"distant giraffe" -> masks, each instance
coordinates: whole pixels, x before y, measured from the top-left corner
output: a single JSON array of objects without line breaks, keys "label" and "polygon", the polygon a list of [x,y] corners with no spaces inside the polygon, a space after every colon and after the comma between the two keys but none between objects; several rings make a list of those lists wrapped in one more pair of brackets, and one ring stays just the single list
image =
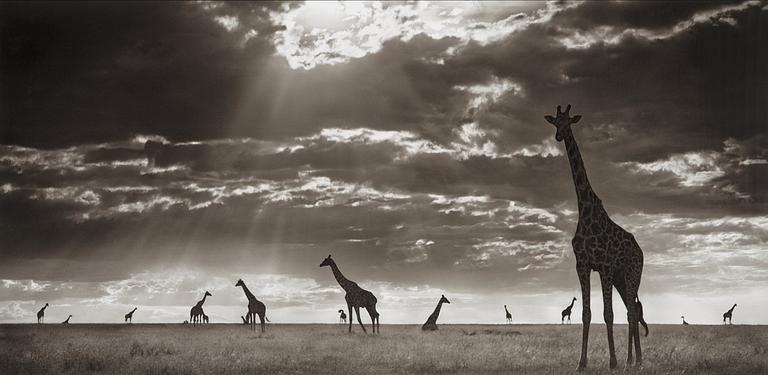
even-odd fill
[{"label": "distant giraffe", "polygon": [[442,295],[433,313],[429,316],[427,320],[422,327],[422,331],[433,331],[438,330],[436,323],[437,319],[438,319],[442,304],[446,303],[450,304],[450,301],[443,295]]},{"label": "distant giraffe", "polygon": [[126,314],[125,315],[125,322],[128,323],[132,323],[132,318],[134,313],[137,309],[137,307],[136,306],[133,310]]},{"label": "distant giraffe", "polygon": [[338,311],[340,315],[339,318],[339,322],[340,324],[347,323],[347,316],[343,309],[338,310]]},{"label": "distant giraffe", "polygon": [[44,323],[44,313],[45,309],[50,305],[47,303],[37,312],[37,323],[39,324]]},{"label": "distant giraffe", "polygon": [[511,324],[512,322],[512,314],[508,311],[507,306],[508,305],[504,305],[505,312],[506,318],[506,322],[507,324]]},{"label": "distant giraffe", "polygon": [[564,321],[567,315],[567,320],[570,324],[571,320],[571,316],[572,310],[574,304],[577,299],[576,297],[573,297],[571,302],[570,305],[561,312],[561,324],[564,324]]},{"label": "distant giraffe", "polygon": [[66,320],[61,323],[63,324],[69,324],[69,321],[72,316],[73,315],[69,315],[67,319]]},{"label": "distant giraffe", "polygon": [[198,324],[201,322],[201,318],[203,314],[203,310],[202,307],[205,302],[207,296],[213,296],[207,291],[206,291],[202,300],[198,301],[195,306],[192,307],[190,313],[190,323],[194,324]]},{"label": "distant giraffe", "polygon": [[682,325],[689,325],[689,323],[685,321],[685,317],[683,316],[681,316],[682,320]]},{"label": "distant giraffe", "polygon": [[265,332],[265,320],[269,321],[266,317],[266,306],[253,295],[250,291],[245,284],[242,279],[239,279],[235,286],[241,286],[248,300],[248,308],[247,321],[251,322],[251,327],[254,331],[256,328],[256,316],[258,316],[260,321],[261,332]]},{"label": "distant giraffe", "polygon": [[627,320],[629,324],[627,366],[634,362],[632,354],[633,340],[637,360],[635,364],[640,368],[642,361],[636,299],[640,285],[643,265],[643,252],[631,233],[628,232],[611,220],[600,199],[590,185],[582,158],[572,131],[571,126],[581,119],[580,115],[571,117],[569,113],[571,107],[569,104],[563,113],[558,105],[556,116],[545,116],[545,120],[556,127],[556,141],[564,141],[576,191],[578,208],[578,224],[572,243],[576,260],[576,269],[582,292],[582,345],[578,371],[586,369],[589,332],[591,320],[590,297],[590,275],[593,270],[598,272],[601,280],[604,311],[604,319],[606,324],[609,354],[609,367],[614,369],[617,365],[613,336],[612,289],[617,289],[627,309]]},{"label": "distant giraffe", "polygon": [[357,315],[357,319],[364,332],[367,332],[361,319],[360,312],[361,307],[365,308],[368,312],[372,320],[372,325],[373,333],[380,333],[379,320],[380,316],[376,309],[377,299],[371,292],[363,289],[354,282],[345,278],[334,261],[329,254],[320,265],[320,267],[329,266],[332,270],[334,276],[338,283],[346,291],[345,299],[348,306],[349,316],[349,333],[351,333],[352,321],[352,308],[354,308]]},{"label": "distant giraffe", "polygon": [[727,312],[723,314],[723,324],[726,324],[726,319],[728,319],[728,323],[731,324],[732,324],[732,316],[734,308],[738,305],[736,304],[734,304]]},{"label": "distant giraffe", "polygon": [[209,316],[204,313],[202,315],[203,322],[204,324],[208,324],[209,322]]}]

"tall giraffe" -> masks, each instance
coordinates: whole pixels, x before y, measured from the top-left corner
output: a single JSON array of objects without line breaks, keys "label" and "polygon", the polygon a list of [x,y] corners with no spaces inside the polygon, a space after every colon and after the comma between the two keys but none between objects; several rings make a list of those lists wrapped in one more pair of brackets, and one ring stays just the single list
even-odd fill
[{"label": "tall giraffe", "polygon": [[547,121],[556,127],[556,141],[564,141],[575,187],[578,202],[579,220],[572,244],[576,260],[576,268],[582,292],[582,318],[583,322],[581,356],[577,370],[584,370],[587,365],[588,332],[591,321],[590,298],[590,275],[593,270],[598,272],[601,280],[604,310],[604,319],[606,324],[610,357],[609,366],[614,369],[617,364],[613,336],[612,288],[617,289],[627,309],[627,320],[629,324],[627,366],[633,364],[632,347],[634,342],[636,357],[636,366],[640,366],[642,361],[637,310],[635,303],[641,280],[643,264],[643,252],[631,234],[613,222],[605,210],[600,199],[591,187],[571,126],[580,120],[580,114],[572,117],[568,114],[572,106],[568,105],[564,113],[558,105],[556,116],[544,116]]},{"label": "tall giraffe", "polygon": [[207,296],[213,296],[207,291],[206,291],[202,300],[198,301],[195,306],[192,307],[190,313],[190,323],[197,324],[201,323],[201,318],[204,313],[202,307],[205,302]]},{"label": "tall giraffe", "polygon": [[439,316],[441,309],[442,303],[446,303],[450,304],[450,301],[443,295],[442,295],[433,313],[429,316],[427,320],[422,327],[422,331],[434,331],[438,329],[436,322]]},{"label": "tall giraffe", "polygon": [[577,299],[576,297],[573,297],[571,302],[570,305],[561,312],[561,324],[564,324],[565,317],[567,316],[569,324],[571,320],[572,307],[573,309],[574,304]]},{"label": "tall giraffe", "polygon": [[508,311],[507,306],[508,305],[504,305],[506,319],[506,323],[509,324],[513,323],[512,322],[512,314]]},{"label": "tall giraffe", "polygon": [[265,333],[266,306],[262,302],[256,299],[256,298],[250,291],[245,284],[242,279],[239,279],[235,286],[241,286],[249,302],[248,305],[248,313],[246,317],[246,321],[250,322],[252,330],[256,330],[256,316],[258,315],[260,321],[261,331]]},{"label": "tall giraffe", "polygon": [[69,324],[69,321],[72,316],[73,315],[69,315],[67,319],[66,320],[61,323],[63,324]]},{"label": "tall giraffe", "polygon": [[47,303],[37,312],[37,323],[40,324],[41,322],[44,323],[44,313],[45,309],[50,305]]},{"label": "tall giraffe", "polygon": [[728,311],[723,314],[723,324],[726,324],[726,319],[728,319],[728,321],[731,325],[732,323],[732,316],[734,308],[738,305],[736,304],[734,304]]},{"label": "tall giraffe", "polygon": [[133,310],[126,314],[125,315],[125,322],[128,323],[132,323],[132,317],[134,313],[137,309],[137,307],[136,306]]},{"label": "tall giraffe", "polygon": [[353,320],[352,310],[353,306],[357,315],[357,319],[364,332],[367,332],[361,319],[360,312],[361,307],[365,308],[368,312],[372,320],[372,325],[373,333],[380,333],[379,320],[379,314],[376,309],[377,298],[372,293],[359,287],[357,283],[347,279],[340,271],[334,260],[328,255],[320,265],[320,267],[326,266],[330,266],[336,280],[346,293],[345,297],[348,307],[349,315],[349,326],[348,330],[350,334]]}]

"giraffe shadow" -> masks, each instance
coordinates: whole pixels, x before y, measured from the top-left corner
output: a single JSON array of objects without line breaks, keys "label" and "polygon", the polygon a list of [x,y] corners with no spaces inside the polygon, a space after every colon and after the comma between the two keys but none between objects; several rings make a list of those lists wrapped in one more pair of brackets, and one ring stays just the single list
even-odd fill
[{"label": "giraffe shadow", "polygon": [[479,336],[483,335],[504,336],[518,336],[523,334],[518,331],[501,331],[486,329],[482,329],[484,330],[480,330],[472,331],[462,330],[462,333],[467,336]]}]

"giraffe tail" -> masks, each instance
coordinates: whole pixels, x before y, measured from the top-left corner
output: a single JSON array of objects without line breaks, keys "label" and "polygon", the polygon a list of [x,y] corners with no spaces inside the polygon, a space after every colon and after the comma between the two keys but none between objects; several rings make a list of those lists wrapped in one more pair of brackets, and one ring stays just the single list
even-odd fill
[{"label": "giraffe tail", "polygon": [[645,331],[645,336],[647,337],[649,333],[648,325],[647,324],[644,319],[643,315],[643,309],[642,304],[638,298],[636,303],[638,315],[638,320],[640,324],[644,327]]},{"label": "giraffe tail", "polygon": [[267,322],[271,323],[271,322],[266,315],[264,317],[266,321]]}]

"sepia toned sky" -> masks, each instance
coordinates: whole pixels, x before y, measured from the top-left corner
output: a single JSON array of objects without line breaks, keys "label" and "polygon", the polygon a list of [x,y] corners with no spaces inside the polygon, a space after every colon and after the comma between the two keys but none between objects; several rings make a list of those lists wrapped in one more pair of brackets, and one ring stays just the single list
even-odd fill
[{"label": "sepia toned sky", "polygon": [[[72,314],[72,322],[122,322],[123,314],[138,306],[134,322],[181,322],[206,289],[212,293],[204,308],[214,322],[239,322],[248,302],[235,283],[240,277],[266,306],[272,322],[335,322],[345,297],[328,269],[317,266],[330,253],[345,274],[378,297],[382,323],[422,323],[443,293],[453,302],[441,310],[441,323],[503,323],[505,303],[518,323],[555,323],[573,295],[579,298],[572,319],[580,322],[581,298],[570,241],[577,223],[576,199],[564,148],[543,116],[568,103],[583,119],[573,128],[593,186],[613,220],[634,234],[646,257],[640,295],[649,323],[679,323],[681,314],[692,324],[716,324],[735,302],[734,323],[768,324],[768,120],[768,5],[764,2],[677,2],[666,4],[634,2],[266,3],[176,2],[158,3],[0,3],[0,323],[35,322],[35,312],[47,302],[50,323]],[[593,275],[592,322],[603,322],[599,278]],[[626,320],[618,295],[613,298],[617,323]]]}]

